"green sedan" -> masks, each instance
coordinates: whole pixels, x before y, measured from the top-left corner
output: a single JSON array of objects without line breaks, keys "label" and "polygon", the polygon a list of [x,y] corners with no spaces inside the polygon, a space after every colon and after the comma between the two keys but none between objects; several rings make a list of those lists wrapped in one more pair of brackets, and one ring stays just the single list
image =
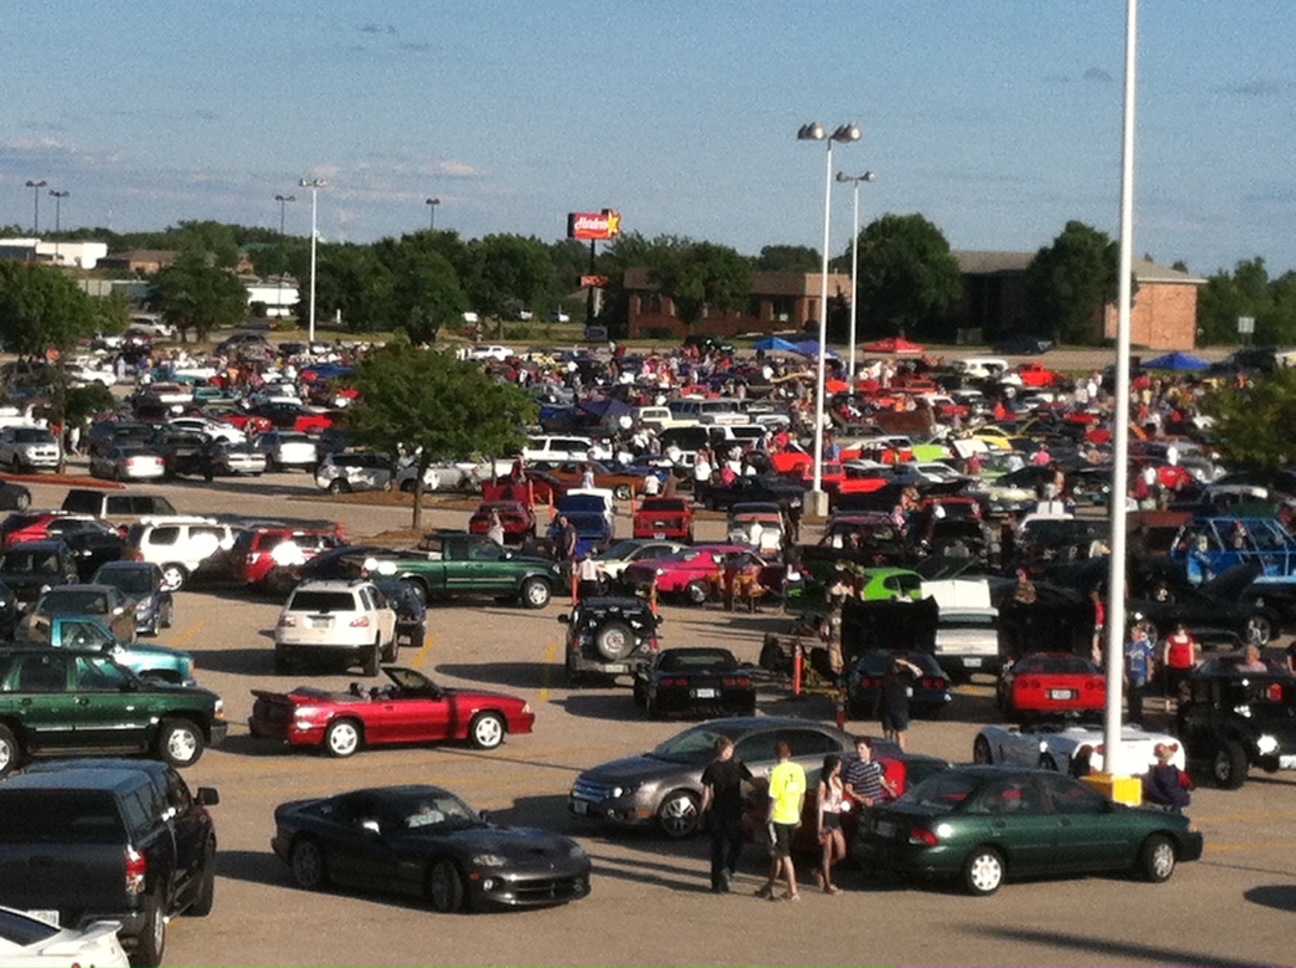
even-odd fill
[{"label": "green sedan", "polygon": [[1187,817],[1157,809],[1131,807],[1113,802],[1083,783],[1055,772],[975,765],[942,771],[909,790],[900,800],[872,812],[853,843],[851,852],[877,869],[913,876],[959,878],[973,895],[993,895],[1007,876],[1045,876],[1130,871],[1156,883],[1169,879],[1177,863],[1201,858],[1203,838]]}]

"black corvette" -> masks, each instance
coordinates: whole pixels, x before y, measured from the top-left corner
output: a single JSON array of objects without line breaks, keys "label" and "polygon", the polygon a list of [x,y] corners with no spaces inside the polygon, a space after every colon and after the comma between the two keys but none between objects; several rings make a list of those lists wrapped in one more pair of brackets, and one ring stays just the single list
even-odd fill
[{"label": "black corvette", "polygon": [[489,906],[518,907],[554,906],[589,894],[591,863],[585,852],[574,840],[533,828],[513,828],[492,824],[447,789],[426,785],[359,789],[332,797],[283,803],[275,811],[276,832],[271,843],[276,854],[289,865],[297,886],[313,890],[337,884],[426,897],[436,911],[446,913]]},{"label": "black corvette", "polygon": [[756,688],[752,679],[750,666],[742,666],[728,649],[712,647],[667,648],[658,653],[651,665],[639,668],[634,681],[634,700],[654,716],[679,714],[751,716],[756,712]]}]

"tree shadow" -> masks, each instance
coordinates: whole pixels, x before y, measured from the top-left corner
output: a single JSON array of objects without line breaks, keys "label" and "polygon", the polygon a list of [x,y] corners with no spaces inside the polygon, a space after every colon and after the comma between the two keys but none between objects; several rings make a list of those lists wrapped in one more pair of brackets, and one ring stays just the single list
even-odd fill
[{"label": "tree shadow", "polygon": [[518,688],[539,690],[558,683],[562,676],[561,666],[542,662],[506,662],[508,663],[444,664],[436,666],[435,672],[463,680]]},{"label": "tree shadow", "polygon": [[1155,964],[1171,964],[1187,966],[1221,966],[1225,968],[1257,968],[1262,962],[1245,961],[1213,953],[1190,951],[1128,941],[1114,941],[1095,938],[1092,933],[1082,934],[1069,934],[1055,931],[993,926],[977,928],[970,925],[968,929],[990,937],[1062,949],[1076,949],[1082,960],[1095,961],[1100,957],[1120,963],[1131,963],[1135,960]]},{"label": "tree shadow", "polygon": [[282,888],[292,888],[291,877],[285,864],[272,851],[255,851],[220,849],[217,854],[216,872],[219,877]]},{"label": "tree shadow", "polygon": [[269,676],[274,674],[274,652],[273,647],[255,648],[203,649],[196,651],[197,663],[197,673],[200,677],[206,671],[261,676]]},{"label": "tree shadow", "polygon": [[1267,907],[1290,912],[1296,912],[1296,886],[1288,885],[1264,885],[1249,889],[1242,894],[1247,901]]},{"label": "tree shadow", "polygon": [[628,691],[619,691],[615,693],[600,693],[572,692],[565,698],[553,700],[553,704],[561,707],[569,714],[585,718],[620,722],[637,719],[641,720],[645,718],[641,709],[635,705]]}]

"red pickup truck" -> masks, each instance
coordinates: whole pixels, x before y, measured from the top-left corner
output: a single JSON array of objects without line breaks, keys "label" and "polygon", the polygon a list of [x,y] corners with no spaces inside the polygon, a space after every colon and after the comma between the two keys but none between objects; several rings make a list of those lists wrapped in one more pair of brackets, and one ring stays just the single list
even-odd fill
[{"label": "red pickup truck", "polygon": [[682,498],[653,497],[645,499],[635,512],[633,520],[633,538],[670,539],[690,543],[694,540],[693,527],[693,513],[688,501]]}]

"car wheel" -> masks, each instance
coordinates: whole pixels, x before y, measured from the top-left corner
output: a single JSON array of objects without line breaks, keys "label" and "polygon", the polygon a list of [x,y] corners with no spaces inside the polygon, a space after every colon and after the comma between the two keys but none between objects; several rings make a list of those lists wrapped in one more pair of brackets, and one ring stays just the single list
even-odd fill
[{"label": "car wheel", "polygon": [[173,767],[180,768],[191,766],[201,758],[204,748],[204,740],[202,731],[195,723],[184,719],[169,719],[162,722],[159,731],[157,743],[157,751],[160,758]]},{"label": "car wheel", "polygon": [[619,662],[631,654],[635,647],[635,638],[633,630],[626,622],[613,620],[603,624],[595,634],[595,646],[600,655],[612,662]]},{"label": "car wheel", "polygon": [[466,889],[463,877],[455,863],[446,857],[435,862],[430,871],[428,878],[428,893],[432,908],[441,913],[455,913],[463,909],[466,896]]},{"label": "car wheel", "polygon": [[1145,840],[1140,850],[1138,864],[1139,873],[1147,880],[1156,883],[1166,882],[1174,872],[1177,858],[1174,845],[1168,836],[1154,833]]},{"label": "car wheel", "polygon": [[680,839],[690,836],[698,829],[700,801],[696,794],[687,790],[676,790],[666,796],[657,810],[658,825],[669,838]]},{"label": "car wheel", "polygon": [[297,886],[305,890],[320,890],[328,884],[328,876],[325,858],[319,846],[314,840],[307,838],[300,838],[292,844],[289,862],[293,879]]},{"label": "car wheel", "polygon": [[18,766],[21,753],[19,745],[14,734],[8,727],[0,726],[0,777],[5,776]]},{"label": "car wheel", "polygon": [[709,592],[706,586],[700,582],[695,581],[689,583],[685,590],[685,597],[690,604],[697,605],[703,605],[709,597]]},{"label": "car wheel", "polygon": [[380,660],[381,646],[379,642],[375,641],[375,643],[367,648],[364,656],[363,665],[363,669],[365,676],[374,677],[378,675],[380,671]]},{"label": "car wheel", "polygon": [[1046,770],[1054,772],[1058,772],[1058,765],[1056,760],[1052,754],[1048,752],[1042,752],[1039,757],[1037,765],[1039,769]]},{"label": "car wheel", "polygon": [[476,748],[486,750],[494,749],[500,746],[507,730],[504,721],[497,713],[485,712],[477,715],[469,725],[469,739]]},{"label": "car wheel", "polygon": [[1211,764],[1212,776],[1218,786],[1225,789],[1238,789],[1246,782],[1249,769],[1249,765],[1245,749],[1237,741],[1225,740],[1217,746]]},{"label": "car wheel", "polygon": [[988,896],[996,892],[1003,882],[1005,871],[1003,859],[996,849],[985,847],[974,849],[963,866],[963,878],[965,886],[971,895]]},{"label": "car wheel", "polygon": [[131,952],[129,958],[131,965],[137,968],[157,968],[161,963],[165,949],[166,935],[166,921],[162,898],[154,896],[146,900],[144,921],[135,950]]},{"label": "car wheel", "polygon": [[552,593],[549,585],[544,579],[537,577],[530,577],[524,581],[520,591],[520,598],[525,607],[533,609],[542,609],[549,603]]},{"label": "car wheel", "polygon": [[632,487],[623,484],[614,488],[614,497],[619,500],[630,500],[633,495]]},{"label": "car wheel", "polygon": [[1247,621],[1243,631],[1244,644],[1262,646],[1266,645],[1273,639],[1273,625],[1267,615],[1258,614],[1250,617]]},{"label": "car wheel", "polygon": [[975,764],[986,765],[993,763],[992,749],[987,738],[982,735],[978,735],[974,741],[972,755],[972,759]]},{"label": "car wheel", "polygon": [[420,602],[425,605],[427,604],[428,596],[426,587],[418,580],[406,578],[401,581],[402,587],[410,591],[417,596]]},{"label": "car wheel", "polygon": [[25,510],[30,506],[31,500],[30,493],[24,489],[15,496],[14,502],[16,510]]},{"label": "car wheel", "polygon": [[188,573],[184,566],[177,563],[169,563],[162,566],[161,570],[164,583],[171,587],[172,591],[180,590],[184,585],[188,577]]},{"label": "car wheel", "polygon": [[339,478],[330,482],[327,489],[328,493],[336,495],[341,494],[348,493],[350,490],[349,484],[343,479]]},{"label": "car wheel", "polygon": [[361,728],[355,720],[349,719],[340,719],[333,722],[326,732],[324,739],[324,745],[329,755],[338,758],[346,758],[355,754],[360,748],[362,744]]},{"label": "car wheel", "polygon": [[199,917],[205,917],[211,914],[214,903],[214,888],[216,869],[216,845],[214,840],[209,840],[205,853],[199,889],[194,901],[187,910],[187,914]]}]

